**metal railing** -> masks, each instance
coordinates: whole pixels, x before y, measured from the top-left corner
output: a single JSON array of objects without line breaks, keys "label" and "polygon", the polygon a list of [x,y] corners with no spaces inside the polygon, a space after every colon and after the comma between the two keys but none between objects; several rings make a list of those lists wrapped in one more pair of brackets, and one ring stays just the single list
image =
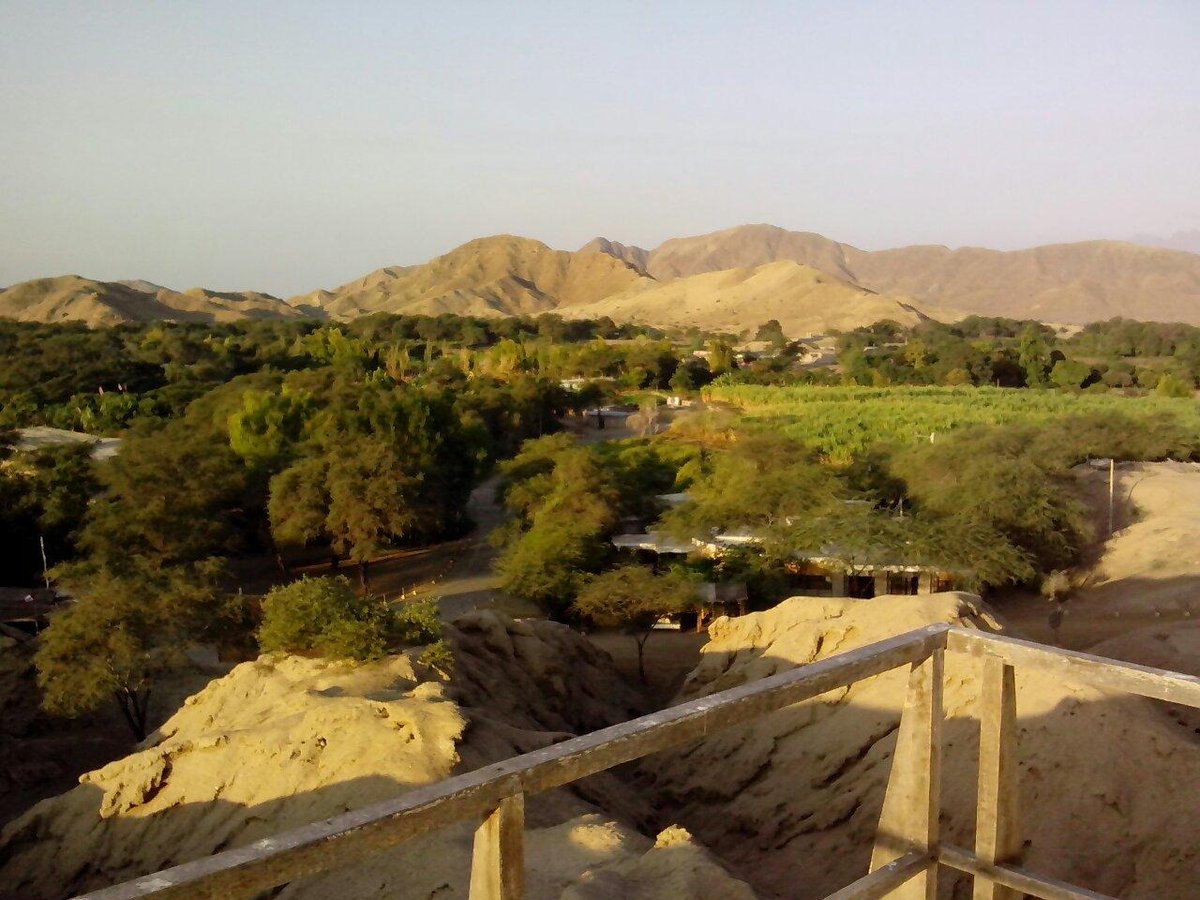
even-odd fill
[{"label": "metal railing", "polygon": [[[1015,665],[1053,671],[1066,680],[1200,708],[1200,679],[943,624],[921,629],[562,742],[433,784],[390,800],[88,894],[85,900],[133,900],[137,898],[245,898],[309,875],[353,864],[385,849],[464,820],[482,821],[475,834],[470,883],[470,900],[519,900],[524,894],[524,797],[558,787],[888,671],[909,665],[908,687],[869,873],[827,900],[865,900],[882,897],[934,899],[939,865],[967,873],[974,877],[974,900],[1015,900],[1025,893],[1048,900],[1094,900],[1102,895],[1034,874],[1016,865],[1022,847],[1017,808]],[[944,654],[948,652],[982,658],[983,678],[978,699],[980,738],[976,835],[974,852],[941,843],[938,831],[942,743]]]}]

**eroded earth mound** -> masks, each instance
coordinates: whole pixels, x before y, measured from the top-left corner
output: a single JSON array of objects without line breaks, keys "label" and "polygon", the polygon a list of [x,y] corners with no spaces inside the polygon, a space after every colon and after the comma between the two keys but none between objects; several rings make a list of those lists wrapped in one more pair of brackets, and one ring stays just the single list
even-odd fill
[{"label": "eroded earth mound", "polygon": [[[761,891],[801,898],[822,897],[865,874],[889,771],[906,685],[906,673],[898,670],[796,705],[752,724],[724,731],[682,751],[663,753],[644,766],[660,805]],[[1035,671],[1017,671],[1022,820],[1027,841],[1024,864],[1035,871],[1122,898],[1184,898],[1200,880],[1200,844],[1196,841],[1194,792],[1179,786],[1200,784],[1200,744],[1144,699],[1106,694]],[[921,597],[878,597],[869,601],[792,598],[769,611],[715,622],[701,662],[683,687],[682,698],[703,696],[939,621],[996,631],[1000,626],[972,595],[955,593]],[[974,707],[981,676],[975,661],[947,653],[943,829],[947,839],[963,847],[972,845],[978,736]]]},{"label": "eroded earth mound", "polygon": [[[75,789],[40,804],[8,826],[0,839],[0,895],[16,898],[62,897],[120,881],[396,796],[412,788],[636,714],[638,698],[618,677],[609,658],[566,627],[546,622],[513,622],[485,612],[464,617],[449,636],[457,655],[457,677],[447,688],[402,654],[366,666],[273,656],[242,664],[195,695],[133,754],[85,775]],[[667,831],[657,843],[628,822],[649,817],[638,797],[605,775],[575,792],[558,791],[533,799],[526,814],[529,897],[605,897],[606,885],[618,885],[625,896],[754,897],[680,829]],[[466,896],[473,826],[467,823],[372,857],[368,862],[289,885],[280,896],[292,898]],[[625,823],[583,799],[590,791],[629,808]]]}]

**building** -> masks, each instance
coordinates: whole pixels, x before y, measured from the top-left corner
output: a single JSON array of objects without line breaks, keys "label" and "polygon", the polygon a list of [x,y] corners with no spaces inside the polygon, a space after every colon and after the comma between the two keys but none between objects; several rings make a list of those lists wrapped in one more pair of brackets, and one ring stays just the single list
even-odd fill
[{"label": "building", "polygon": [[102,438],[89,434],[44,426],[38,426],[18,430],[18,439],[14,444],[14,450],[28,452],[54,446],[64,446],[84,444],[92,445],[91,457],[96,460],[110,459],[119,453],[122,443],[121,438]]},{"label": "building", "polygon": [[[906,595],[930,594],[954,589],[962,579],[962,574],[881,555],[875,558],[855,559],[838,552],[838,548],[827,546],[818,551],[795,551],[793,561],[784,566],[793,588],[799,595],[861,598],[866,599],[885,594]],[[611,542],[616,549],[630,552],[641,560],[655,562],[662,556],[685,558],[692,555],[715,559],[732,550],[758,546],[762,541],[750,528],[744,528],[716,534],[708,539],[677,539],[652,531],[615,535]],[[677,506],[687,498],[682,494],[659,495],[660,501],[669,506]]]}]

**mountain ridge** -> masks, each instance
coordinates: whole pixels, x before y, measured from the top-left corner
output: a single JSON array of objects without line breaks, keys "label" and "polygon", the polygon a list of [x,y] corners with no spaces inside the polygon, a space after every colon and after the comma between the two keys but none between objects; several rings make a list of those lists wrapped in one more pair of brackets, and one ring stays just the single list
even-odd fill
[{"label": "mountain ridge", "polygon": [[[809,232],[791,232],[774,225],[745,225],[691,237],[670,239],[651,250],[644,250],[648,274],[661,280],[684,277],[735,266],[755,266],[785,258],[829,273],[869,291],[913,297],[925,307],[973,314],[1081,324],[1119,315],[1153,321],[1182,321],[1200,325],[1200,256],[1180,250],[1103,240],[1046,245],[1011,251],[927,244],[871,252]],[[600,248],[605,238],[586,245]]]},{"label": "mountain ridge", "polygon": [[[493,316],[555,314],[579,317],[606,316],[653,325],[694,325],[741,332],[774,317],[802,333],[869,324],[876,313],[954,320],[968,314],[1038,319],[1056,323],[1082,323],[1120,316],[1148,321],[1200,323],[1200,255],[1120,241],[1087,241],[1008,251],[928,244],[870,252],[817,234],[758,224],[668,240],[651,250],[596,237],[575,252],[554,249],[535,239],[503,234],[477,238],[423,264],[381,268],[332,289],[322,288],[284,300],[258,292],[177,291],[146,281],[104,282],[72,275],[30,280],[0,291],[0,316],[28,321],[79,321],[91,326],[162,320],[221,322],[247,318],[313,318],[343,321],[377,312]],[[787,262],[811,271],[768,267]]]},{"label": "mountain ridge", "polygon": [[[100,281],[73,274],[24,281],[0,292],[0,317],[32,322],[79,322],[92,327],[139,322],[164,321],[223,322],[252,318],[299,319],[304,314],[279,298],[260,292],[218,292],[199,288],[177,291],[137,280],[110,282]],[[143,285],[158,289],[153,292],[141,289]]]}]

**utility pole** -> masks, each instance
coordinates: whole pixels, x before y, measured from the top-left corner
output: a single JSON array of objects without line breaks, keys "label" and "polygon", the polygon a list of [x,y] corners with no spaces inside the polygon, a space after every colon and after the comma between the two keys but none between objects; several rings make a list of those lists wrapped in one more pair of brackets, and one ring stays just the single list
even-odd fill
[{"label": "utility pole", "polygon": [[43,535],[39,534],[39,543],[43,565],[43,573],[44,583],[47,590],[50,590],[50,580],[48,574],[48,565]]}]

